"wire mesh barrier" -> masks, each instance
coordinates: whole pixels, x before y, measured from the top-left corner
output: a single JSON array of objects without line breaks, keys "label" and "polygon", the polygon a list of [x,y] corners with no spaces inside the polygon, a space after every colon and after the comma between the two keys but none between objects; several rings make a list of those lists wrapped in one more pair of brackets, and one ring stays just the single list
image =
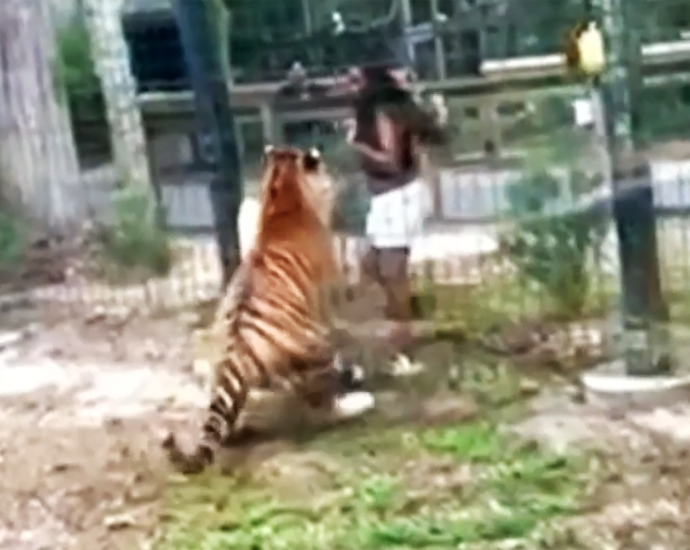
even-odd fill
[{"label": "wire mesh barrier", "polygon": [[[516,16],[514,8],[446,5],[414,4],[358,14],[365,24],[321,8],[290,7],[299,28],[275,20],[272,4],[237,9],[227,49],[219,56],[233,68],[229,73],[245,193],[250,196],[256,187],[257,163],[264,142],[273,140],[319,145],[342,185],[359,177],[342,131],[350,103],[336,92],[350,67],[372,59],[414,67],[425,101],[432,93],[444,95],[452,144],[433,163],[434,215],[412,256],[416,269],[443,279],[433,284],[479,289],[437,316],[452,318],[459,310],[472,327],[491,328],[499,317],[511,320],[526,317],[571,318],[608,312],[619,297],[616,237],[607,208],[589,208],[610,197],[606,145],[601,139],[587,84],[565,76],[557,44],[577,18],[567,10]],[[177,27],[173,7],[128,2],[122,11],[95,3],[83,12],[57,18],[35,7],[31,13],[42,32],[41,47],[32,62],[33,82],[14,80],[11,66],[6,67],[8,118],[3,130],[8,146],[24,153],[7,155],[6,214],[3,219],[5,302],[30,297],[43,303],[161,308],[182,306],[215,295],[223,275],[216,248],[218,202],[213,183],[216,166],[212,130],[199,130],[190,71],[184,54],[185,34]],[[673,26],[674,17],[658,7],[659,27],[643,27],[643,86],[635,92],[635,122],[655,192],[658,235],[666,292],[677,296],[687,266],[685,239],[687,149],[682,121],[687,97],[685,77],[690,50]],[[340,211],[345,226],[363,218],[367,200],[353,199],[359,212]],[[42,113],[29,119],[24,104],[40,92]],[[245,31],[257,18],[271,22],[261,38]],[[357,264],[357,253],[349,252],[347,264]],[[474,316],[492,319],[485,327]]]},{"label": "wire mesh barrier", "polygon": [[[0,548],[59,547],[92,547],[94,541],[114,540],[113,547],[144,547],[155,531],[159,550],[210,547],[278,549],[487,548],[688,547],[687,385],[677,408],[644,414],[586,399],[627,388],[624,400],[652,379],[655,399],[672,401],[665,389],[687,374],[683,359],[688,346],[690,247],[690,9],[679,1],[623,0],[379,0],[231,0],[79,0],[71,3],[9,0],[0,3],[0,436],[0,469],[8,471],[0,497]],[[352,358],[367,375],[330,398],[334,409],[299,412],[293,395],[277,420],[296,424],[296,441],[227,450],[232,468],[236,450],[242,475],[199,483],[166,483],[157,433],[191,419],[191,410],[209,406],[208,386],[217,381],[218,333],[208,329],[218,295],[255,242],[265,147],[270,143],[318,149],[331,177],[309,179],[309,199],[329,213],[342,273],[334,292],[339,378]],[[393,100],[369,116],[371,135],[361,132],[366,86],[380,70]],[[356,419],[342,404],[365,393],[373,413],[325,436],[321,428]],[[614,383],[583,391],[594,365],[611,366]],[[264,402],[249,392],[247,418]],[[311,414],[319,437],[298,424]],[[23,325],[18,337],[5,325]]]},{"label": "wire mesh barrier", "polygon": [[[434,214],[412,256],[416,269],[442,278],[437,284],[489,290],[470,293],[440,317],[469,316],[463,323],[488,330],[500,316],[512,321],[525,316],[568,318],[610,311],[619,295],[616,236],[606,208],[589,208],[610,196],[606,144],[601,139],[588,85],[565,75],[557,44],[576,19],[571,13],[536,12],[526,19],[499,7],[445,6],[391,4],[391,9],[358,15],[366,25],[320,8],[295,18],[295,30],[283,22],[266,23],[271,31],[257,39],[245,31],[249,20],[277,17],[270,5],[234,12],[228,47],[219,57],[230,68],[235,126],[233,138],[241,154],[243,191],[251,197],[258,174],[256,165],[266,140],[320,146],[341,186],[358,179],[356,164],[343,136],[350,101],[339,92],[351,67],[373,59],[414,68],[425,103],[442,96],[452,142],[433,162]],[[120,10],[95,3],[83,12],[57,18],[36,8],[31,15],[45,29],[30,83],[13,80],[8,66],[7,101],[13,107],[3,131],[10,145],[28,152],[7,157],[8,183],[5,202],[13,205],[4,222],[6,302],[29,296],[42,303],[104,305],[157,309],[180,306],[215,295],[222,279],[214,234],[234,232],[234,221],[227,217],[221,229],[217,213],[227,208],[213,172],[219,166],[212,127],[199,130],[199,102],[194,99],[194,71],[183,51],[189,39],[176,22],[173,7],[133,2]],[[643,85],[635,94],[635,123],[656,196],[660,247],[667,292],[675,295],[685,270],[686,148],[682,123],[686,97],[685,73],[689,48],[669,22],[643,30]],[[35,121],[25,118],[22,100],[34,97],[23,86],[45,87],[45,74],[53,74],[53,86],[42,90],[44,111]],[[362,228],[367,200],[354,197],[355,211],[340,205],[341,223]],[[659,21],[674,20],[659,7]],[[357,264],[357,254],[350,251],[347,264]],[[46,60],[56,53],[59,61],[52,67]],[[485,328],[474,315],[492,320]]]}]

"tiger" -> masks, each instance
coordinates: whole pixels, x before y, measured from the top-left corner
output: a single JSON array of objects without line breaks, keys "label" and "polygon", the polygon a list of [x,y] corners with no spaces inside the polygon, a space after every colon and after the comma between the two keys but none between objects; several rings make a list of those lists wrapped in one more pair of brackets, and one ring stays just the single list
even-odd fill
[{"label": "tiger", "polygon": [[[338,190],[334,180],[325,168],[323,161],[319,168],[312,173],[305,174],[305,194],[325,225],[332,227]],[[239,239],[240,256],[244,258],[251,250],[256,239],[261,209],[260,199],[252,196],[248,196],[243,199],[238,213],[237,228]],[[310,150],[312,155],[321,155],[315,147]]]},{"label": "tiger", "polygon": [[198,474],[214,463],[218,449],[243,439],[241,417],[252,390],[284,391],[295,393],[312,410],[329,412],[341,417],[351,417],[363,414],[375,406],[374,395],[366,391],[353,391],[362,381],[343,364],[331,337],[330,310],[325,304],[327,295],[321,290],[339,275],[331,230],[324,221],[309,193],[310,179],[325,169],[318,151],[268,147],[264,155],[264,166],[259,194],[260,212],[256,240],[233,276],[219,305],[211,329],[223,346],[213,359],[209,403],[194,451],[189,453],[180,447],[173,432],[168,433],[161,444],[170,463],[182,474]]}]

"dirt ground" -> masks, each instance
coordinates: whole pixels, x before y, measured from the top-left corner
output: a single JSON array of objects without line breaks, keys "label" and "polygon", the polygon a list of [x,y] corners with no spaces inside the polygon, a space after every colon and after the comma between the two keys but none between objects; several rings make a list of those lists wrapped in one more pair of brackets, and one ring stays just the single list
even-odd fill
[{"label": "dirt ground", "polygon": [[[35,322],[37,314],[29,312],[0,332],[0,510],[0,550],[148,548],[153,545],[169,473],[158,445],[166,431],[175,425],[190,428],[196,416],[192,411],[205,405],[203,392],[191,369],[193,362],[189,328],[179,319],[141,319],[123,315],[78,314],[61,323]],[[389,417],[412,418],[422,410],[420,401],[389,402]],[[300,429],[312,420],[295,416],[282,430]],[[438,404],[432,415],[455,414],[456,405]],[[256,450],[265,459],[288,447],[279,445]]]},{"label": "dirt ground", "polygon": [[[0,550],[78,549],[191,548],[196,546],[156,546],[167,510],[171,479],[158,447],[163,433],[172,426],[190,425],[196,409],[203,405],[204,395],[192,372],[188,330],[180,319],[148,319],[76,315],[67,323],[34,322],[0,332],[0,516]],[[383,411],[377,430],[399,423],[457,423],[502,400],[501,396],[543,394],[530,405],[527,419],[513,426],[525,440],[561,441],[567,446],[605,440],[592,469],[596,471],[585,491],[591,505],[566,523],[589,543],[609,548],[679,548],[689,542],[690,436],[684,443],[646,429],[640,417],[605,414],[561,397],[550,399],[540,380],[471,377],[462,379],[469,392],[459,394],[413,382],[400,393],[381,391],[378,400]],[[316,475],[329,477],[354,450],[325,453],[319,446],[306,451],[280,444],[260,448],[279,492],[281,471],[293,460],[292,479],[296,468],[308,469],[299,483],[308,488]],[[426,458],[422,469],[415,465],[413,486],[454,478],[466,470],[449,466],[448,460]],[[377,473],[375,488],[365,489],[381,497],[383,473]],[[398,463],[396,473],[403,476],[412,462]],[[575,548],[577,544],[559,539],[558,548]],[[473,391],[490,386],[490,392]]]},{"label": "dirt ground", "polygon": [[204,398],[189,372],[191,358],[186,334],[180,322],[166,321],[144,322],[130,319],[125,327],[117,327],[124,319],[77,318],[54,326],[30,325],[28,329],[5,332],[5,344],[0,354],[0,486],[0,548],[15,549],[66,548],[144,548],[152,536],[167,473],[160,459],[157,443],[166,424]]}]

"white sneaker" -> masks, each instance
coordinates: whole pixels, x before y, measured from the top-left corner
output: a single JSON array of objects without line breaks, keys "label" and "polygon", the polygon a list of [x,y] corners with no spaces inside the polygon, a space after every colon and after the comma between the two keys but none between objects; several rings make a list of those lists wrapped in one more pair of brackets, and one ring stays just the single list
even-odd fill
[{"label": "white sneaker", "polygon": [[393,360],[391,364],[390,371],[391,375],[404,377],[405,376],[413,376],[419,374],[424,370],[424,366],[421,362],[413,361],[406,355],[402,354],[398,354]]},{"label": "white sneaker", "polygon": [[371,392],[360,391],[345,394],[337,397],[334,406],[334,411],[337,417],[343,419],[351,418],[362,415],[375,407],[375,397]]}]

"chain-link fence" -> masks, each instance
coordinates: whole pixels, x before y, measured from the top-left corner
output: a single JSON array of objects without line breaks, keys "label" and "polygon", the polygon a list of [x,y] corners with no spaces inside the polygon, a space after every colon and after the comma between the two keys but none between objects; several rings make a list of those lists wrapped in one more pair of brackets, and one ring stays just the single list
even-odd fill
[{"label": "chain-link fence", "polygon": [[[223,61],[231,61],[232,100],[246,196],[252,195],[257,175],[256,162],[266,141],[320,145],[342,183],[359,178],[344,139],[343,120],[349,116],[348,103],[332,94],[349,68],[368,61],[388,61],[414,68],[423,97],[444,96],[452,144],[433,162],[434,215],[411,259],[419,276],[418,290],[433,319],[483,332],[521,320],[534,327],[546,319],[600,318],[617,309],[620,283],[616,235],[608,208],[589,208],[611,193],[605,167],[607,146],[599,136],[589,86],[565,74],[560,52],[562,36],[586,15],[577,1],[556,9],[547,2],[439,3],[366,3],[338,11],[332,5],[286,3],[280,14],[269,0],[235,7],[227,29],[219,24]],[[3,132],[4,209],[0,223],[4,302],[28,298],[61,308],[74,304],[161,308],[182,306],[215,295],[222,277],[217,251],[213,197],[208,188],[213,176],[212,139],[198,127],[188,61],[172,6],[142,1],[117,6],[94,1],[56,10],[30,1],[20,8],[26,17],[17,19],[18,2],[7,2],[0,15],[7,26],[21,20],[25,54],[3,57],[5,117]],[[673,298],[673,318],[682,319],[690,308],[684,299],[683,276],[687,273],[686,182],[690,150],[685,138],[690,48],[685,40],[687,17],[669,4],[642,6],[633,11],[642,33],[644,86],[635,94],[635,122],[656,196],[659,244],[665,293]],[[346,226],[363,217],[367,201],[355,193],[339,207]],[[356,236],[344,237],[348,265],[357,265]]]},{"label": "chain-link fence", "polygon": [[[674,0],[412,0],[5,0],[0,3],[0,507],[0,549],[120,547],[351,550],[467,548],[680,548],[689,547],[688,403],[642,411],[628,409],[627,394],[653,379],[655,400],[674,395],[663,390],[681,377],[613,377],[626,396],[613,409],[590,402],[582,369],[608,356],[637,355],[647,375],[664,365],[644,354],[667,336],[682,361],[690,315],[689,144],[690,5]],[[351,67],[379,61],[414,69],[421,104],[445,119],[449,144],[430,150],[423,180],[432,188],[432,212],[411,247],[413,329],[421,335],[406,357],[375,349],[361,389],[337,396],[338,407],[301,410],[303,398],[252,391],[233,444],[266,422],[271,442],[225,449],[217,464],[232,475],[182,479],[160,458],[163,433],[189,431],[199,409],[209,407],[209,384],[217,351],[216,333],[200,326],[233,263],[240,186],[250,206],[265,142],[320,146],[341,190],[334,219],[338,248],[351,285],[336,314],[355,334],[358,353],[389,325],[377,319],[382,293],[361,296],[359,263],[367,241],[366,220],[374,202],[346,134],[353,98],[343,93]],[[588,20],[599,22],[607,40],[609,65],[601,75],[568,72],[561,52],[562,38]],[[642,63],[637,65],[633,37],[642,33]],[[642,334],[654,333],[655,345],[623,337]]]}]

